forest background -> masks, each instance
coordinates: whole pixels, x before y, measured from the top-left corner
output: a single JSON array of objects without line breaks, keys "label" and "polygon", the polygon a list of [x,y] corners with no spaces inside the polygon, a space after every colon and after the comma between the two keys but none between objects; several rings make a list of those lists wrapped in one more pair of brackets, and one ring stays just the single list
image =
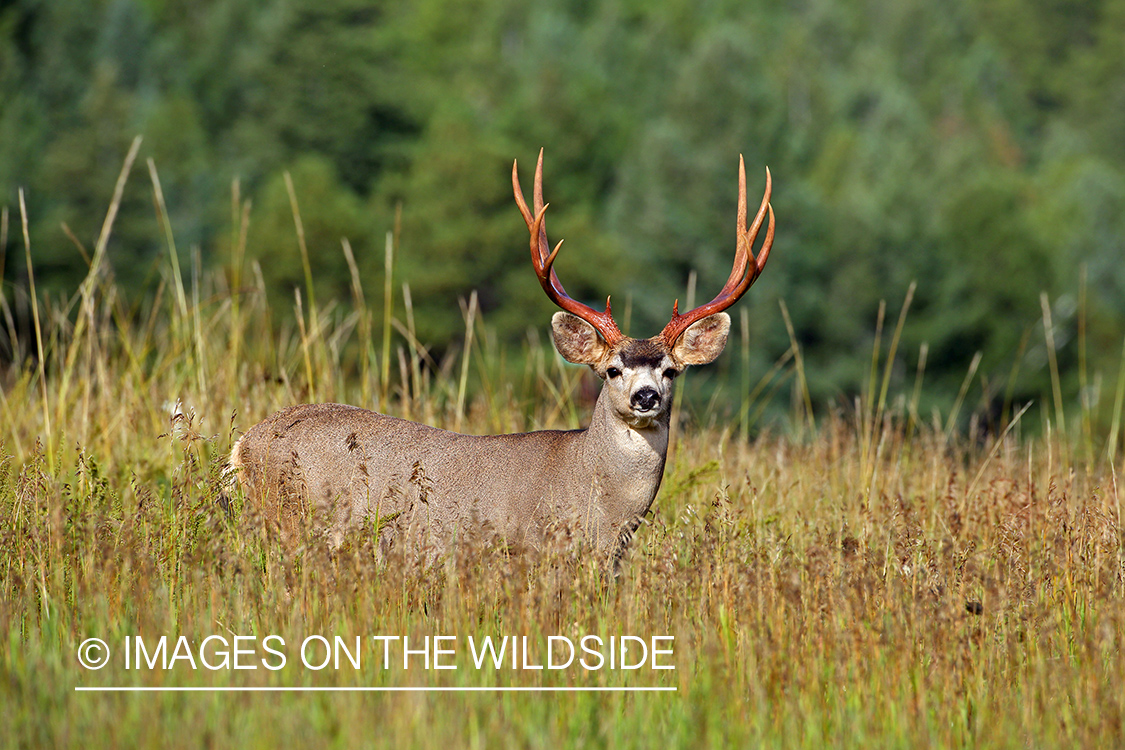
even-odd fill
[{"label": "forest background", "polygon": [[[865,382],[882,302],[890,321],[916,282],[893,377],[906,384],[925,368],[922,409],[947,411],[969,374],[975,413],[998,421],[1026,401],[1051,401],[1050,357],[1057,356],[1061,393],[1104,426],[1111,421],[1125,328],[1125,4],[1109,0],[899,0],[762,2],[523,0],[319,0],[9,0],[0,2],[0,204],[5,212],[0,267],[7,320],[0,335],[0,361],[17,365],[33,354],[12,343],[33,341],[28,273],[18,230],[18,189],[24,188],[38,292],[58,311],[72,308],[129,143],[143,134],[139,165],[151,158],[160,178],[184,274],[210,270],[230,278],[240,204],[250,205],[246,257],[272,304],[288,311],[305,282],[286,174],[300,204],[317,304],[351,298],[351,281],[340,239],[348,238],[371,296],[383,288],[385,235],[397,236],[394,289],[409,283],[417,335],[438,361],[465,333],[461,302],[475,290],[489,335],[515,353],[529,335],[543,336],[552,307],[535,284],[508,178],[515,157],[528,190],[538,148],[546,147],[545,188],[552,241],[567,239],[557,265],[571,295],[598,304],[610,293],[634,335],[651,335],[664,324],[695,271],[699,298],[710,298],[728,274],[733,250],[737,157],[745,154],[753,203],[770,167],[779,229],[768,271],[744,302],[751,367],[764,374],[791,346],[778,300],[791,318],[814,410],[851,402]],[[127,313],[143,319],[168,268],[166,236],[154,215],[152,183],[139,168],[126,188],[105,260]],[[728,356],[696,395],[703,399],[738,368]]]}]

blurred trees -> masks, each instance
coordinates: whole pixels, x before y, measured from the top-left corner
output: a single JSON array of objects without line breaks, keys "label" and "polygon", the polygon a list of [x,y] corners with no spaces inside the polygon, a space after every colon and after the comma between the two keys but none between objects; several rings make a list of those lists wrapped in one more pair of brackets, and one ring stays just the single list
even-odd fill
[{"label": "blurred trees", "polygon": [[[921,0],[714,2],[446,0],[209,0],[7,0],[0,3],[0,203],[15,213],[17,187],[27,189],[37,278],[47,290],[71,291],[86,269],[63,224],[89,249],[97,236],[127,144],[139,132],[159,171],[178,244],[199,248],[205,263],[227,263],[232,180],[253,203],[248,246],[276,303],[289,305],[303,278],[284,172],[291,172],[321,301],[348,293],[348,277],[339,239],[351,240],[370,292],[381,288],[383,238],[401,206],[399,278],[410,283],[420,337],[440,349],[463,329],[457,298],[477,289],[487,321],[512,342],[546,323],[550,309],[526,263],[526,233],[508,191],[511,160],[518,157],[524,189],[530,194],[535,154],[546,146],[545,187],[551,238],[567,238],[557,265],[572,295],[600,303],[610,293],[638,336],[659,330],[694,270],[700,298],[710,297],[730,272],[738,153],[745,154],[752,203],[771,167],[779,231],[770,270],[748,298],[754,368],[762,374],[789,344],[776,301],[784,298],[805,353],[814,401],[849,399],[863,385],[879,305],[886,300],[890,325],[912,280],[919,283],[900,349],[907,369],[928,346],[927,382],[935,400],[952,399],[978,350],[989,399],[1037,399],[1048,387],[1040,292],[1053,302],[1063,374],[1074,389],[1078,316],[1090,316],[1091,367],[1113,380],[1125,325],[1125,211],[1125,7],[1110,0],[957,0],[939,5]],[[134,171],[110,247],[110,264],[124,288],[141,295],[165,256],[145,170]],[[5,287],[23,284],[20,255],[9,250]],[[1075,304],[1083,267],[1089,279],[1085,308]]]}]

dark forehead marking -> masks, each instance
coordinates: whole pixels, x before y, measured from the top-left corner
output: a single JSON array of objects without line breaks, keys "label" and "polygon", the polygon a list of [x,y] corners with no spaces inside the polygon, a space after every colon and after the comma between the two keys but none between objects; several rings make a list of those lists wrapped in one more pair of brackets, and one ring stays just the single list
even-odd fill
[{"label": "dark forehead marking", "polygon": [[624,367],[630,368],[641,367],[658,367],[667,353],[662,345],[650,339],[631,340],[619,353]]}]

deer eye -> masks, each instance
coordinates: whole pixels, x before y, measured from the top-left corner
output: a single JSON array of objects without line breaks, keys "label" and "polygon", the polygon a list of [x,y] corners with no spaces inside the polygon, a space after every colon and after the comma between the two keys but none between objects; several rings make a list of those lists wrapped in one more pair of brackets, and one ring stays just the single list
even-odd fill
[{"label": "deer eye", "polygon": [[621,372],[618,368],[611,367],[607,369],[606,373],[609,378],[616,378],[620,376]]},{"label": "deer eye", "polygon": [[673,379],[679,374],[676,370],[672,368],[668,368],[663,372],[663,376],[668,379]]}]

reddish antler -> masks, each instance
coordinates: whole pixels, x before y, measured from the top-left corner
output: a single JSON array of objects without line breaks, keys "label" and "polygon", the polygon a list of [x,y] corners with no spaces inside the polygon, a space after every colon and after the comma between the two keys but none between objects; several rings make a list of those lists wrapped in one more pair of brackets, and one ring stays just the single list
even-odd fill
[{"label": "reddish antler", "polygon": [[562,240],[551,250],[548,242],[544,219],[547,206],[542,200],[542,179],[543,151],[541,148],[536,168],[533,193],[534,216],[527,207],[518,178],[518,164],[513,162],[512,180],[515,199],[530,232],[530,248],[533,265],[540,283],[548,297],[559,307],[589,323],[600,334],[607,344],[613,346],[625,338],[612,317],[609,297],[604,312],[599,312],[588,306],[573,299],[567,295],[553,267],[553,263],[562,244]]},{"label": "reddish antler", "polygon": [[[740,154],[736,256],[731,274],[719,294],[710,302],[681,315],[678,311],[678,300],[674,303],[673,316],[660,335],[670,349],[686,329],[699,320],[728,308],[742,296],[761,273],[767,261],[774,237],[774,216],[770,200],[772,184],[771,176],[767,167],[765,191],[760,207],[748,231],[746,226],[747,204],[745,171],[743,159]],[[762,247],[756,258],[752,252],[752,247],[767,211],[769,215],[767,234]]]}]

